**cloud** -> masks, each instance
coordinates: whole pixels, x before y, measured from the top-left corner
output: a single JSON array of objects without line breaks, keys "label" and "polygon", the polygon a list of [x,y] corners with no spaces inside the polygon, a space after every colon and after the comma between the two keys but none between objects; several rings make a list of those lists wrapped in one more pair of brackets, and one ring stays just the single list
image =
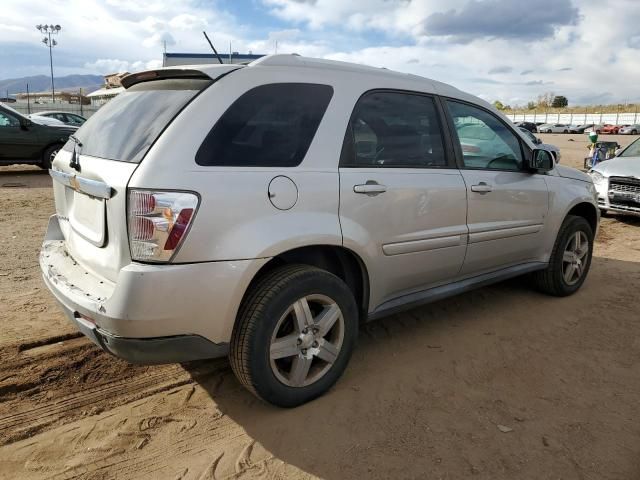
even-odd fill
[{"label": "cloud", "polygon": [[557,71],[561,72],[566,71],[571,71],[574,69],[571,67],[564,67],[557,70]]},{"label": "cloud", "polygon": [[498,66],[493,68],[488,71],[488,74],[494,74],[511,73],[513,70],[513,68],[509,66],[504,65],[502,66]]},{"label": "cloud", "polygon": [[172,34],[167,31],[162,32],[157,32],[143,40],[142,44],[146,47],[163,46],[173,46],[177,43]]},{"label": "cloud", "polygon": [[529,2],[526,6],[526,11],[523,11],[523,3],[510,0],[488,0],[482,1],[472,0],[463,7],[457,10],[452,9],[445,12],[436,12],[427,17],[423,24],[425,34],[433,36],[447,36],[454,42],[466,43],[481,38],[486,38],[490,39],[501,38],[524,40],[540,40],[554,35],[558,27],[577,24],[579,18],[578,9],[573,6],[570,0],[540,0]]},{"label": "cloud", "polygon": [[529,81],[524,83],[524,85],[528,86],[532,86],[543,85],[553,84],[555,82],[550,81],[536,80],[532,80],[534,81]]},{"label": "cloud", "polygon": [[474,83],[477,84],[485,84],[496,85],[500,85],[504,83],[493,79],[480,77],[473,77],[475,78],[470,78],[469,81]]},{"label": "cloud", "polygon": [[628,40],[628,45],[632,48],[636,49],[640,49],[640,35],[633,35],[635,36],[631,36]]},{"label": "cloud", "polygon": [[[605,8],[600,0],[529,0],[526,4],[512,0],[307,0],[254,0],[241,2],[226,0],[82,0],[82,8],[68,8],[60,18],[59,1],[44,0],[3,0],[0,16],[0,33],[0,78],[48,74],[49,58],[34,24],[60,21],[63,27],[54,54],[54,72],[56,76],[74,73],[110,73],[122,69],[131,71],[158,66],[162,60],[163,40],[167,40],[169,52],[210,52],[201,32],[204,28],[210,35],[217,49],[226,51],[231,41],[233,51],[274,54],[276,40],[279,53],[291,53],[356,62],[434,78],[491,101],[497,98],[512,105],[534,99],[552,81],[554,91],[570,98],[572,103],[599,101],[597,85],[606,85],[612,101],[640,101],[640,93],[632,79],[640,78],[640,65],[638,61],[640,8],[635,8],[637,0],[609,0]],[[598,67],[594,69],[594,56],[588,53],[589,45],[598,45]],[[565,74],[559,73],[569,65],[573,70]],[[435,33],[426,29],[428,25],[437,27]]]},{"label": "cloud", "polygon": [[105,74],[119,72],[135,72],[143,70],[157,68],[161,67],[162,63],[160,60],[141,61],[141,60],[130,62],[132,61],[117,59],[98,59],[96,61],[84,64],[84,68],[92,73]]}]

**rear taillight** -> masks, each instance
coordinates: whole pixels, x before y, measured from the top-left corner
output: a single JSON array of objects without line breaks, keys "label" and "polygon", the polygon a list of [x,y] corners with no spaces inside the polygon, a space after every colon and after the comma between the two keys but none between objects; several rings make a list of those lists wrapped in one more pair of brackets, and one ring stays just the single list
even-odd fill
[{"label": "rear taillight", "polygon": [[129,241],[132,259],[137,261],[154,262],[169,262],[185,238],[198,206],[198,197],[194,193],[184,192],[167,192],[130,189],[128,200],[128,227]]}]

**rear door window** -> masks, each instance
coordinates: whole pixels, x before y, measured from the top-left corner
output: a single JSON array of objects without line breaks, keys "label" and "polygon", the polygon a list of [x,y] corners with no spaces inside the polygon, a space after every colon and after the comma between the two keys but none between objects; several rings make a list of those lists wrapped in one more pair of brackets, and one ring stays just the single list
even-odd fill
[{"label": "rear door window", "polygon": [[[111,100],[87,120],[75,134],[82,144],[82,154],[101,158],[135,163],[139,163],[161,133],[184,107],[200,92],[212,83],[212,79],[190,78],[188,79],[164,79],[145,82],[134,85]],[[72,149],[74,144],[71,140],[65,145],[65,149]]]},{"label": "rear door window", "polygon": [[332,86],[318,84],[288,83],[279,83],[259,86],[250,90],[238,98],[219,119],[207,136],[197,152],[196,159],[197,164],[205,166],[274,167],[295,167],[302,162],[319,126],[333,94]]},{"label": "rear door window", "polygon": [[424,95],[395,92],[379,91],[366,94],[360,99],[353,112],[347,132],[341,160],[341,167],[414,168],[434,168],[447,166],[439,118],[433,98]]}]

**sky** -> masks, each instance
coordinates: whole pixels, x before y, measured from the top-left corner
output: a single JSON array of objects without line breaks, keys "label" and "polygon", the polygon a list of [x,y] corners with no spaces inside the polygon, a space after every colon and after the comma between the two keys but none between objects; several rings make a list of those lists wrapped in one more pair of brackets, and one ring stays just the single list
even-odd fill
[{"label": "sky", "polygon": [[546,91],[568,97],[570,105],[640,102],[640,0],[407,0],[2,0],[0,7],[0,79],[49,73],[48,53],[35,26],[42,23],[62,25],[54,52],[54,76],[73,74],[105,74],[120,71],[136,71],[161,66],[163,45],[171,52],[211,52],[201,33],[206,29],[218,50],[270,54],[277,51],[367,64],[420,75],[442,81],[491,101],[497,99],[509,105],[524,105]]}]

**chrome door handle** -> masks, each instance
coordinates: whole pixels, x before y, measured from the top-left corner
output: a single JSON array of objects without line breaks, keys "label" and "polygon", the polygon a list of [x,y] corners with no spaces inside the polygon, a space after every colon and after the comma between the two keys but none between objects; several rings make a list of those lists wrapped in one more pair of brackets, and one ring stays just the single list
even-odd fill
[{"label": "chrome door handle", "polygon": [[480,182],[479,184],[471,186],[471,191],[483,194],[488,193],[492,191],[492,186],[487,184],[484,182]]},{"label": "chrome door handle", "polygon": [[365,184],[361,184],[353,186],[353,192],[358,193],[372,195],[376,195],[387,191],[387,186],[379,184],[375,182],[370,181]]}]

